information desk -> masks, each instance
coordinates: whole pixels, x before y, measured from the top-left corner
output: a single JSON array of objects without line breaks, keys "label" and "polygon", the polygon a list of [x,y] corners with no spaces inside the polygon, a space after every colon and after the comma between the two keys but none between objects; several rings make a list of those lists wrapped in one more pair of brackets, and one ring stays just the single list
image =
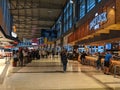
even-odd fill
[{"label": "information desk", "polygon": [[96,66],[97,56],[88,56],[84,57],[86,58],[85,64],[89,65]]},{"label": "information desk", "polygon": [[[120,74],[120,60],[116,60],[112,59],[110,65],[110,72],[114,74],[114,78],[116,74]],[[84,64],[95,66],[96,67],[97,56],[86,56],[86,62],[85,60],[86,63]],[[104,67],[104,57],[103,59],[102,57],[101,62],[102,67]]]},{"label": "information desk", "polygon": [[120,61],[116,60],[111,60],[111,63],[110,68],[111,66],[110,70],[114,73],[114,77],[116,77],[116,74],[119,74],[120,76]]}]

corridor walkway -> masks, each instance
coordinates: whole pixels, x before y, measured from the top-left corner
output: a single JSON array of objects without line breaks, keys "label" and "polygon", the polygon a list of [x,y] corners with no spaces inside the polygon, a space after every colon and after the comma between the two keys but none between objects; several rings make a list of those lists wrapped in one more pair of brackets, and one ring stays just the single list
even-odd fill
[{"label": "corridor walkway", "polygon": [[118,75],[115,79],[113,76],[114,75],[105,75],[100,71],[96,70],[95,68],[91,66],[87,66],[79,64],[77,61],[72,61],[71,59],[68,63],[67,72],[63,73],[62,70],[62,66],[59,58],[55,58],[53,59],[49,58],[47,59],[33,60],[33,61],[24,67],[12,67],[12,65],[10,64],[3,82],[0,85],[0,90],[120,90],[120,79]]}]

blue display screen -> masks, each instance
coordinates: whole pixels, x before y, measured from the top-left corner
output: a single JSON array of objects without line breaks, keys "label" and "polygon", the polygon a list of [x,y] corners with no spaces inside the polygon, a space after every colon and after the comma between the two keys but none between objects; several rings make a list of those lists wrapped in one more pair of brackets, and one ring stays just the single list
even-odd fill
[{"label": "blue display screen", "polygon": [[111,43],[107,43],[105,46],[105,49],[110,50],[112,49],[112,47]]},{"label": "blue display screen", "polygon": [[51,41],[57,38],[57,31],[55,30],[41,30],[41,37],[45,37],[49,40],[47,41]]}]

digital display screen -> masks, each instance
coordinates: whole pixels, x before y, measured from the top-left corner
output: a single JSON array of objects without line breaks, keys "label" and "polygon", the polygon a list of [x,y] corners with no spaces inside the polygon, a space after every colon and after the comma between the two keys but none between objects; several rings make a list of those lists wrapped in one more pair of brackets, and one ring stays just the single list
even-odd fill
[{"label": "digital display screen", "polygon": [[51,41],[55,39],[56,37],[57,39],[57,31],[55,30],[44,30],[44,28],[41,32],[41,37],[45,37],[49,40],[47,41]]},{"label": "digital display screen", "polygon": [[112,49],[112,47],[111,43],[107,43],[105,46],[105,49],[110,50]]}]

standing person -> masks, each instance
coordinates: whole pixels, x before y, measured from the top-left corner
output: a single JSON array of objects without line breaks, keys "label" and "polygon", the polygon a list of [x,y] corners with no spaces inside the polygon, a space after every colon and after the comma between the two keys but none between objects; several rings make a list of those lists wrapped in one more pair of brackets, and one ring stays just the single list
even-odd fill
[{"label": "standing person", "polygon": [[25,48],[22,52],[23,54],[23,62],[25,66],[27,63],[27,58],[28,54]]},{"label": "standing person", "polygon": [[13,51],[13,66],[16,67],[17,65],[18,58],[17,53],[16,51]]},{"label": "standing person", "polygon": [[73,59],[76,60],[78,59],[79,55],[79,54],[75,49],[73,52]]},{"label": "standing person", "polygon": [[19,54],[20,66],[23,66],[23,51],[24,50],[20,49]]},{"label": "standing person", "polygon": [[110,52],[107,52],[105,56],[104,65],[104,74],[110,75],[109,74],[109,69],[110,63],[112,56]]},{"label": "standing person", "polygon": [[52,53],[52,58],[54,58],[55,52],[53,48]]},{"label": "standing person", "polygon": [[67,51],[64,49],[61,53],[61,61],[63,65],[63,71],[66,72],[67,66],[67,61],[68,63],[67,58]]},{"label": "standing person", "polygon": [[81,63],[84,64],[85,64],[85,56],[87,56],[87,55],[83,50],[83,52],[80,58],[81,59]]},{"label": "standing person", "polygon": [[97,66],[98,71],[101,67],[101,60],[102,56],[100,52],[98,52],[98,57],[96,62]]}]

